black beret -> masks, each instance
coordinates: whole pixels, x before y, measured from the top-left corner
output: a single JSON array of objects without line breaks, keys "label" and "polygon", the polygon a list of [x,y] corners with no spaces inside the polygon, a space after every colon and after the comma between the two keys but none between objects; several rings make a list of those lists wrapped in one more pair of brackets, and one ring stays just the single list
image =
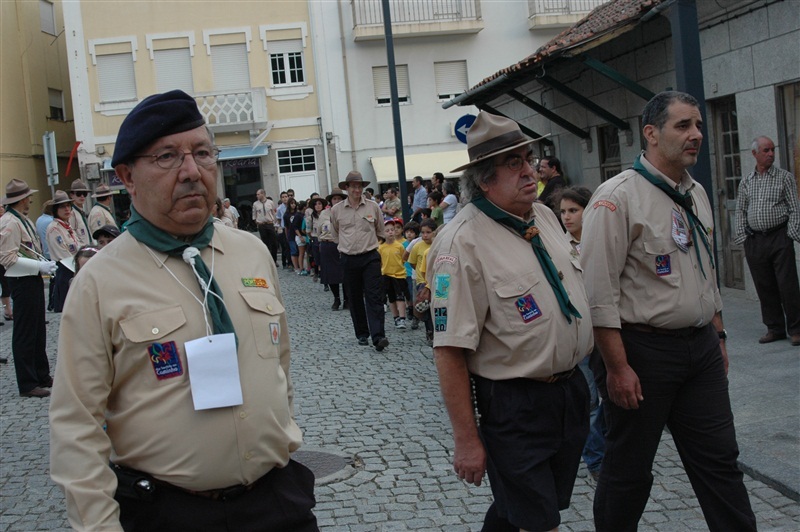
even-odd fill
[{"label": "black beret", "polygon": [[111,163],[112,167],[128,162],[143,149],[161,137],[192,130],[205,124],[205,120],[199,111],[196,102],[191,96],[180,90],[174,90],[161,94],[151,95],[138,104],[123,121],[118,134]]}]

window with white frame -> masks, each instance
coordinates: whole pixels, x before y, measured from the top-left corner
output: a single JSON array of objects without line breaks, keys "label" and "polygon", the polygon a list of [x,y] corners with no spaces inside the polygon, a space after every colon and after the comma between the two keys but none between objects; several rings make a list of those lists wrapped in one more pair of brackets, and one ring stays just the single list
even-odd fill
[{"label": "window with white frame", "polygon": [[53,3],[46,0],[39,0],[40,16],[40,21],[41,31],[45,32],[52,35],[57,35],[55,23],[55,12]]},{"label": "window with white frame", "polygon": [[136,100],[136,88],[133,53],[127,53],[97,55],[96,60],[100,103]]},{"label": "window with white frame", "polygon": [[236,91],[244,89],[250,89],[250,81],[247,46],[243,43],[241,44],[233,44],[213,45],[210,47],[214,85],[215,90],[221,90]]},{"label": "window with white frame", "polygon": [[273,86],[305,84],[305,79],[304,64],[301,39],[291,39],[285,40],[268,41],[268,47]]},{"label": "window with white frame", "polygon": [[307,148],[302,148],[279,150],[277,152],[279,171],[281,174],[316,170],[316,165],[314,149],[312,146]]},{"label": "window with white frame", "polygon": [[[373,74],[373,80],[376,103],[379,105],[390,105],[391,99],[388,66],[378,66],[372,68]],[[399,103],[409,103],[410,99],[408,69],[408,65],[396,65],[396,70],[398,97]]]},{"label": "window with white frame", "polygon": [[63,92],[60,90],[48,88],[49,106],[50,111],[49,118],[55,120],[59,120],[63,121],[65,119],[64,110]]},{"label": "window with white frame", "polygon": [[179,89],[189,94],[193,94],[194,90],[192,73],[191,56],[189,48],[179,48],[175,49],[154,50],[153,55],[156,73],[156,86],[157,92],[162,93],[175,89]]},{"label": "window with white frame", "polygon": [[599,154],[601,171],[601,181],[605,181],[613,177],[621,172],[620,144],[618,131],[616,127],[609,125],[599,126],[597,131],[598,135]]},{"label": "window with white frame", "polygon": [[451,99],[467,90],[468,88],[467,66],[465,60],[456,61],[435,62],[434,66],[435,82],[438,101],[443,101]]}]

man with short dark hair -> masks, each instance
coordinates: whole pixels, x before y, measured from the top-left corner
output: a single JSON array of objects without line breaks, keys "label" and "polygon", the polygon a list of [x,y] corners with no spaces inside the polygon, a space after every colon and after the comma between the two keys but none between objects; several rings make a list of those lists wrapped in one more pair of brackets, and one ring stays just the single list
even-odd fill
[{"label": "man with short dark hair", "polygon": [[464,170],[461,189],[470,202],[440,230],[428,252],[427,275],[434,326],[434,354],[442,393],[453,429],[455,448],[453,463],[457,475],[466,482],[480,485],[487,469],[494,499],[485,517],[484,530],[555,530],[560,522],[560,510],[568,508],[588,430],[588,387],[577,365],[592,350],[592,331],[580,270],[572,262],[571,247],[551,210],[535,202],[537,185],[533,177],[532,138],[526,137],[514,121],[481,111],[467,134],[470,162],[452,172]]},{"label": "man with short dark hair", "polygon": [[400,199],[397,194],[397,190],[393,187],[389,187],[386,191],[385,201],[381,209],[384,214],[384,219],[387,220],[402,216]]},{"label": "man with short dark hair", "polygon": [[177,90],[144,98],[124,120],[118,134],[111,165],[131,196],[131,215],[126,232],[84,266],[74,280],[62,319],[55,391],[50,412],[51,476],[65,491],[69,522],[77,530],[284,530],[315,531],[313,473],[290,458],[303,439],[293,417],[293,388],[290,376],[289,332],[275,266],[267,250],[249,233],[213,223],[211,211],[217,199],[218,151],[193,97]]},{"label": "man with short dark hair", "polygon": [[75,179],[71,184],[70,190],[68,192],[73,206],[70,217],[69,224],[74,232],[80,246],[88,245],[92,243],[91,238],[91,233],[89,229],[89,222],[85,210],[86,198],[91,191],[85,183],[80,179]]},{"label": "man with short dark hair", "polygon": [[412,181],[413,195],[413,201],[411,206],[412,210],[412,220],[419,223],[421,219],[421,213],[423,209],[427,208],[427,191],[425,187],[421,176],[415,176]]},{"label": "man with short dark hair", "polygon": [[562,173],[562,169],[560,160],[553,156],[542,157],[540,164],[540,174],[545,185],[539,197],[539,201],[547,205],[553,210],[558,218],[559,214],[560,205],[555,205],[557,194],[566,184]]},{"label": "man with short dark hair", "polygon": [[275,209],[273,202],[267,198],[264,189],[259,189],[256,194],[257,198],[252,207],[252,217],[258,229],[261,240],[267,247],[274,261],[277,265],[277,258],[278,240],[275,227],[276,218]]},{"label": "man with short dark hair", "polygon": [[280,191],[280,202],[276,209],[274,225],[279,245],[281,249],[281,261],[283,269],[293,269],[290,255],[290,251],[284,221],[283,221],[289,199],[288,192]]},{"label": "man with short dark hair", "polygon": [[794,242],[800,242],[800,205],[798,201],[797,182],[791,173],[775,166],[775,145],[767,136],[759,136],[752,142],[752,153],[756,161],[755,168],[740,183],[737,195],[735,235],[734,241],[738,244],[744,243],[745,255],[761,305],[762,320],[767,328],[767,333],[759,339],[759,343],[768,343],[786,338],[788,332],[792,346],[800,346],[800,286],[796,264]]},{"label": "man with short dark hair", "polygon": [[590,360],[602,398],[608,427],[605,452],[594,501],[594,521],[598,532],[635,530],[647,503],[653,480],[653,462],[665,425],[669,429],[711,531],[755,531],[756,525],[742,474],[737,465],[738,449],[728,390],[726,337],[721,315],[722,305],[713,257],[714,217],[706,192],[686,171],[696,164],[703,138],[701,114],[697,100],[687,93],[670,91],[657,94],[647,103],[642,114],[643,136],[648,146],[629,169],[600,185],[584,214],[581,256],[596,342],[603,359]]}]

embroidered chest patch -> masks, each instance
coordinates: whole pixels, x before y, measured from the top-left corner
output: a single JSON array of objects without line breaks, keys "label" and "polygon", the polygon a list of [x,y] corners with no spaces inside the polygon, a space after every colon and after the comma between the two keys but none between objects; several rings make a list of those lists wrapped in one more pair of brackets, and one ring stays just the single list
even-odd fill
[{"label": "embroidered chest patch", "polygon": [[279,323],[270,323],[270,330],[271,340],[273,344],[278,345],[280,342],[280,327]]},{"label": "embroidered chest patch", "polygon": [[665,276],[671,274],[671,262],[670,255],[659,255],[655,257],[655,262],[656,274],[659,276]]},{"label": "embroidered chest patch", "polygon": [[266,280],[267,279],[259,278],[242,278],[242,282],[244,287],[249,287],[270,288]]},{"label": "embroidered chest patch", "polygon": [[542,316],[542,313],[536,302],[530,293],[516,300],[516,307],[524,323],[528,323]]},{"label": "embroidered chest patch", "polygon": [[183,370],[176,344],[174,341],[163,343],[154,343],[147,347],[149,357],[158,380],[163,380],[183,375]]}]

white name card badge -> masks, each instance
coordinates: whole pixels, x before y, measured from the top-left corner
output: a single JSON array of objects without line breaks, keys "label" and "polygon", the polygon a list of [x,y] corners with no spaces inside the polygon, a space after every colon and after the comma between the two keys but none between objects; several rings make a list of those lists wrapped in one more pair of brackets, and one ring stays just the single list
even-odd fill
[{"label": "white name card badge", "polygon": [[191,391],[195,410],[209,409],[239,405],[243,404],[243,399],[239,373],[235,335],[231,333],[213,335],[197,339],[185,343]]}]

